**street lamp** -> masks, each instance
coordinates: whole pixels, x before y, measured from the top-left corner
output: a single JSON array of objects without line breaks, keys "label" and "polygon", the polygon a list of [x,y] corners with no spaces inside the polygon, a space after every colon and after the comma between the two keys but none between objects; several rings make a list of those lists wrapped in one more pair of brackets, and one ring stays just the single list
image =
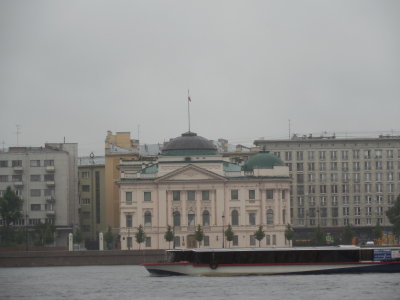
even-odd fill
[{"label": "street lamp", "polygon": [[224,242],[225,238],[224,235],[224,223],[225,217],[225,213],[223,210],[222,217],[222,247],[223,249],[225,245]]}]

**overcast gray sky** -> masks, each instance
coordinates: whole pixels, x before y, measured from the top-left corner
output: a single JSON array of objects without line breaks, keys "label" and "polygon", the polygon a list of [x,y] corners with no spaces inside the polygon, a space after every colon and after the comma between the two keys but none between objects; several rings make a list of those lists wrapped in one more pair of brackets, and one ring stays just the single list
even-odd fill
[{"label": "overcast gray sky", "polygon": [[378,0],[374,1],[360,0],[226,1],[161,0],[157,1],[102,1],[98,0],[60,1],[0,1],[0,141],[7,147],[17,143],[16,124],[21,126],[19,145],[41,146],[46,142],[78,142],[80,155],[87,155],[92,151],[102,156],[106,131],[131,131],[133,138],[137,138],[139,123],[141,143],[158,143],[187,131],[187,88],[191,89],[191,130],[210,139],[227,138],[233,143],[251,144],[257,138],[288,138],[288,119],[292,124],[292,131],[301,134],[328,132],[374,135],[390,130],[399,135],[400,91],[400,1]]}]

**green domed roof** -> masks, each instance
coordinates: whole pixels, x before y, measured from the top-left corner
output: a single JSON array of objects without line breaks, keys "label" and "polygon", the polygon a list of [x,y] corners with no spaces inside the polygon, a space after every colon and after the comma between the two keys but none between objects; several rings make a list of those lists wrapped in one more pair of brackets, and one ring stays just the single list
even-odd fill
[{"label": "green domed roof", "polygon": [[259,153],[248,159],[243,168],[246,171],[251,171],[255,169],[271,169],[275,166],[285,166],[284,162],[277,157],[269,153],[269,151],[260,151]]}]

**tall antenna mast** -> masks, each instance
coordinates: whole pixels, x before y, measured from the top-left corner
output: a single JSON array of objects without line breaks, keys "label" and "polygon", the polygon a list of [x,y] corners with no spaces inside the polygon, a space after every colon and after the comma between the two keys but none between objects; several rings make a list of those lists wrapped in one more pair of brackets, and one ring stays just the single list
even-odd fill
[{"label": "tall antenna mast", "polygon": [[290,141],[291,133],[291,121],[289,118],[288,122],[288,126],[289,138]]},{"label": "tall antenna mast", "polygon": [[17,140],[17,146],[19,146],[19,136],[21,133],[20,129],[21,127],[21,126],[17,124],[16,126],[17,130],[16,132]]},{"label": "tall antenna mast", "polygon": [[190,99],[189,88],[188,91],[188,128],[190,133],[190,107],[191,97]]}]

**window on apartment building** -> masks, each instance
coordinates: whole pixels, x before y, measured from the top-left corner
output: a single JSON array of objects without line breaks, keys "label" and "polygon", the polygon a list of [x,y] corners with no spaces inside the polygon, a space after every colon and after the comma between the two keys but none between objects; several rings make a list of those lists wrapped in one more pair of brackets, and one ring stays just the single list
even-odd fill
[{"label": "window on apartment building", "polygon": [[354,173],[354,182],[360,182],[360,177],[361,179],[360,173]]},{"label": "window on apartment building", "polygon": [[266,237],[266,244],[267,246],[271,245],[271,236],[267,234]]},{"label": "window on apartment building", "polygon": [[207,201],[210,200],[210,193],[207,189],[206,191],[202,191],[202,199],[203,201]]},{"label": "window on apartment building", "polygon": [[315,206],[316,204],[316,202],[315,197],[310,197],[309,200],[309,206]]},{"label": "window on apartment building", "polygon": [[286,191],[284,190],[282,190],[281,196],[283,201],[284,200],[286,199]]},{"label": "window on apartment building", "polygon": [[0,175],[0,182],[8,182],[8,175]]},{"label": "window on apartment building", "polygon": [[131,214],[127,214],[129,215],[126,215],[126,227],[131,228],[133,227],[133,216]]},{"label": "window on apartment building", "polygon": [[291,161],[292,159],[292,152],[285,152],[285,161]]},{"label": "window on apartment building", "polygon": [[304,218],[304,208],[298,208],[297,214],[298,218]]},{"label": "window on apartment building", "polygon": [[180,191],[174,191],[172,192],[173,200],[176,201],[180,201]]},{"label": "window on apartment building", "polygon": [[173,214],[173,226],[181,226],[181,217],[180,212],[176,211]]},{"label": "window on apartment building", "polygon": [[303,206],[304,204],[304,198],[302,196],[298,196],[300,197],[297,197],[297,202],[298,206]]},{"label": "window on apartment building", "polygon": [[210,214],[208,210],[204,210],[202,216],[203,226],[209,226],[210,224]]},{"label": "window on apartment building", "polygon": [[146,211],[144,214],[144,226],[148,227],[152,226],[152,215],[150,211]]},{"label": "window on apartment building", "polygon": [[392,161],[387,161],[387,170],[393,170],[394,168],[394,162]]},{"label": "window on apartment building", "polygon": [[380,207],[377,207],[377,214],[378,216],[382,216],[384,213],[383,207],[382,206],[378,206]]},{"label": "window on apartment building", "polygon": [[315,180],[315,174],[313,173],[309,173],[308,176],[308,181],[310,182],[314,182]]},{"label": "window on apartment building", "polygon": [[392,159],[394,157],[393,152],[393,150],[387,150],[386,153],[387,158]]},{"label": "window on apartment building", "polygon": [[232,245],[234,246],[238,246],[239,244],[239,242],[238,235],[234,235],[233,238]]},{"label": "window on apartment building", "polygon": [[270,189],[267,189],[266,192],[266,199],[269,200],[273,199],[274,197],[274,190]]},{"label": "window on apartment building", "polygon": [[358,150],[354,150],[352,151],[353,157],[353,159],[359,159],[360,157],[360,151]]},{"label": "window on apartment building", "polygon": [[308,188],[308,193],[311,194],[315,194],[315,185],[309,185]]},{"label": "window on apartment building", "polygon": [[366,216],[371,216],[372,214],[372,207],[366,207]]},{"label": "window on apartment building", "polygon": [[279,159],[280,157],[280,152],[274,152],[274,154],[273,152],[274,156],[278,157]]},{"label": "window on apartment building", "polygon": [[314,160],[314,151],[308,151],[307,154],[308,160]]},{"label": "window on apartment building", "polygon": [[238,200],[238,190],[236,189],[232,190],[231,191],[231,200]]},{"label": "window on apartment building", "polygon": [[338,180],[338,173],[331,173],[331,181],[333,182],[337,182]]},{"label": "window on apartment building", "polygon": [[332,208],[331,209],[332,213],[332,217],[338,217],[339,214],[338,213],[339,210],[338,207],[334,207]]},{"label": "window on apartment building", "polygon": [[40,160],[30,160],[30,167],[40,167],[41,163],[40,165]]},{"label": "window on apartment building", "polygon": [[[394,173],[392,172],[388,172],[387,175],[387,180],[389,181],[393,181],[394,179]],[[380,178],[379,180],[381,180]]]},{"label": "window on apartment building", "polygon": [[364,169],[367,170],[371,170],[371,161],[365,161],[364,164]]},{"label": "window on apartment building", "polygon": [[390,193],[394,193],[394,191],[395,187],[393,183],[389,183],[388,185],[387,183],[387,192]]},{"label": "window on apartment building", "polygon": [[381,195],[377,195],[376,197],[376,201],[378,204],[382,204],[383,202],[383,196]]},{"label": "window on apartment building", "polygon": [[37,225],[41,224],[41,219],[39,218],[30,218],[29,221],[29,225]]},{"label": "window on apartment building", "polygon": [[195,199],[195,191],[187,191],[187,200],[192,201],[196,200]]},{"label": "window on apartment building", "polygon": [[54,174],[45,174],[44,177],[44,181],[54,181]]},{"label": "window on apartment building", "polygon": [[22,167],[22,160],[12,160],[12,167]]},{"label": "window on apartment building", "polygon": [[394,203],[394,195],[388,195],[388,204],[391,205]]},{"label": "window on apartment building", "polygon": [[128,204],[132,204],[132,192],[126,192],[125,195],[126,203]]},{"label": "window on apartment building", "polygon": [[144,199],[144,201],[148,202],[152,201],[151,193],[150,191],[146,191],[143,193]]},{"label": "window on apartment building", "polygon": [[81,178],[86,179],[90,178],[90,174],[89,171],[84,171],[82,172],[81,173]]},{"label": "window on apartment building", "polygon": [[296,159],[299,161],[303,160],[303,151],[297,151],[296,154]]},{"label": "window on apartment building", "polygon": [[304,168],[303,163],[297,163],[296,166],[297,171],[304,171]]},{"label": "window on apartment building", "polygon": [[330,166],[331,170],[337,170],[338,169],[337,164],[337,162],[331,162]]},{"label": "window on apartment building", "polygon": [[348,162],[342,162],[342,171],[348,171],[349,167],[348,166]]},{"label": "window on apartment building", "polygon": [[233,210],[231,213],[231,220],[232,226],[238,226],[239,224],[239,215],[237,210]]},{"label": "window on apartment building", "polygon": [[193,211],[189,211],[188,216],[188,226],[195,226],[195,213]]},{"label": "window on apartment building", "polygon": [[41,175],[30,175],[30,181],[32,182],[36,182],[41,181]]},{"label": "window on apartment building", "polygon": [[332,206],[338,206],[338,197],[336,196],[332,196]]},{"label": "window on apartment building", "polygon": [[82,192],[90,192],[90,186],[88,185],[82,185]]},{"label": "window on apartment building", "polygon": [[50,166],[54,166],[54,160],[44,160],[44,165],[45,167]]},{"label": "window on apartment building", "polygon": [[12,175],[12,181],[15,182],[21,182],[22,180],[22,175]]},{"label": "window on apartment building", "polygon": [[336,160],[337,158],[337,151],[330,151],[330,156],[331,160]]},{"label": "window on apartment building", "polygon": [[321,171],[325,171],[326,169],[326,163],[324,162],[320,162],[319,165],[319,170]]},{"label": "window on apartment building", "polygon": [[326,206],[327,200],[325,196],[321,197],[320,198],[320,202],[321,206]]},{"label": "window on apartment building", "polygon": [[349,196],[342,196],[342,199],[343,205],[349,205]]},{"label": "window on apartment building", "polygon": [[256,214],[255,212],[251,212],[248,214],[249,218],[249,225],[256,225]]},{"label": "window on apartment building", "polygon": [[32,212],[33,211],[40,211],[41,209],[41,204],[31,204],[30,208]]},{"label": "window on apartment building", "polygon": [[361,208],[359,207],[354,207],[354,215],[356,216],[360,216],[361,214]]},{"label": "window on apartment building", "polygon": [[356,193],[360,193],[361,191],[361,187],[360,189],[361,185],[359,184],[354,184],[353,189],[355,194]]},{"label": "window on apartment building", "polygon": [[314,171],[315,169],[315,163],[313,162],[310,163],[310,161],[307,165],[308,170],[310,171]]},{"label": "window on apartment building", "polygon": [[81,199],[80,200],[80,204],[83,205],[90,205],[91,201],[90,198],[83,198]]},{"label": "window on apartment building", "polygon": [[321,193],[325,194],[327,191],[326,185],[320,185],[320,193]]},{"label": "window on apartment building", "polygon": [[274,223],[274,213],[272,209],[268,209],[267,212],[267,225],[273,225]]},{"label": "window on apartment building", "polygon": [[364,192],[369,193],[371,193],[372,189],[371,186],[372,185],[368,183],[364,185]]},{"label": "window on apartment building", "polygon": [[376,192],[378,193],[382,193],[383,192],[382,183],[376,183]]},{"label": "window on apartment building", "polygon": [[382,161],[377,161],[376,160],[375,165],[376,170],[382,170],[383,168],[383,166]]},{"label": "window on apartment building", "polygon": [[382,150],[378,149],[379,150],[375,150],[375,158],[377,159],[381,159],[382,157]]},{"label": "window on apartment building", "polygon": [[331,185],[331,193],[335,193],[334,194],[338,193],[338,186],[336,185]]},{"label": "window on apartment building", "polygon": [[303,183],[304,181],[304,174],[300,173],[299,173],[295,176],[297,177],[296,180],[297,178],[297,183]]},{"label": "window on apartment building", "polygon": [[30,196],[33,197],[40,197],[41,195],[41,190],[39,189],[31,189],[30,192]]},{"label": "window on apartment building", "polygon": [[8,167],[8,161],[6,160],[0,160],[0,168],[4,168]]},{"label": "window on apartment building", "polygon": [[319,159],[321,160],[325,160],[326,156],[326,152],[324,151],[319,151]]},{"label": "window on apartment building", "polygon": [[372,196],[370,195],[366,195],[365,198],[365,203],[367,204],[371,204],[372,202]]},{"label": "window on apartment building", "polygon": [[364,150],[364,159],[371,159],[371,150]]},{"label": "window on apartment building", "polygon": [[347,150],[343,150],[342,152],[341,150],[341,156],[342,160],[348,160],[348,151]]}]

